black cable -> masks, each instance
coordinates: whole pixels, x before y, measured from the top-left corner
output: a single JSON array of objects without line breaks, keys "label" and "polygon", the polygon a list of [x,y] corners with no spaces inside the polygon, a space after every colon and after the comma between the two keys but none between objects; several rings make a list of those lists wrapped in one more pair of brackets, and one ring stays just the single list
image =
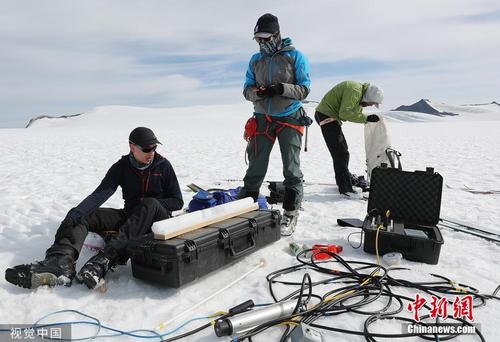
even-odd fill
[{"label": "black cable", "polygon": [[211,326],[213,324],[209,323],[207,323],[203,325],[190,331],[183,334],[172,337],[167,339],[161,340],[163,342],[168,342],[175,341],[194,334],[207,328]]},{"label": "black cable", "polygon": [[282,335],[280,342],[286,342],[290,336],[293,331],[294,328],[292,328],[289,326],[287,326],[284,333]]},{"label": "black cable", "polygon": [[[307,306],[307,305],[310,300],[312,296],[312,281],[310,276],[307,272],[303,277],[300,290],[299,293],[296,306],[292,312],[292,314],[296,314],[301,306]],[[287,340],[289,336],[293,331],[288,325],[280,340],[282,342],[283,342]],[[302,300],[304,292],[304,289],[306,285],[306,280],[308,283],[307,287],[308,289],[308,295],[306,300]]]},{"label": "black cable", "polygon": [[492,296],[496,296],[496,295],[500,290],[500,285],[493,291]]},{"label": "black cable", "polygon": [[[418,336],[425,339],[444,341],[456,337],[456,335],[424,336],[418,333],[410,334],[379,334],[369,332],[368,327],[376,321],[384,319],[394,319],[415,324],[427,324],[403,317],[395,316],[403,311],[404,305],[403,301],[413,302],[414,299],[397,294],[392,291],[392,287],[399,287],[418,290],[442,299],[444,295],[471,295],[478,307],[484,305],[487,299],[493,298],[500,299],[496,296],[500,289],[499,285],[492,294],[482,294],[472,286],[453,282],[445,276],[430,274],[438,280],[423,282],[412,282],[399,277],[394,277],[393,273],[399,270],[409,270],[405,268],[394,268],[388,269],[373,263],[357,261],[347,261],[336,254],[325,251],[332,259],[321,261],[315,261],[310,249],[297,254],[297,260],[299,264],[272,272],[266,276],[271,295],[277,302],[277,298],[274,289],[275,284],[295,287],[299,287],[283,297],[281,301],[293,298],[303,298],[305,289],[308,285],[308,301],[315,297],[318,301],[313,308],[300,312],[296,312],[297,306],[293,315],[264,323],[240,337],[245,338],[256,335],[275,325],[292,320],[297,323],[301,322],[316,328],[350,334],[364,336],[367,341],[375,341],[375,338],[401,338]],[[314,323],[319,318],[339,315],[347,312],[369,316],[365,321],[365,331],[358,331],[336,328]],[[305,283],[306,275],[301,282],[278,278],[304,270],[310,270],[325,275],[329,275],[325,279],[313,281],[309,272],[307,273],[308,281],[307,285]],[[364,306],[375,302],[385,297],[383,308],[376,310],[363,310]],[[315,287],[342,284],[344,285],[320,294],[314,292]],[[295,327],[287,326],[279,341],[284,342],[288,340]],[[476,333],[480,339],[485,340],[480,331],[476,328]],[[472,325],[463,319],[457,318],[463,325]],[[430,305],[424,304],[424,308],[431,310]],[[393,309],[393,303],[398,304]],[[311,256],[306,257],[309,252]]]},{"label": "black cable", "polygon": [[[363,221],[362,227],[360,232],[355,232],[351,233],[347,236],[347,240],[350,246],[354,249],[358,249],[363,245],[363,241],[364,227],[366,227],[371,215],[373,215],[377,213],[378,211],[377,209],[373,209],[368,212]],[[351,243],[350,238],[350,237],[355,234],[360,234],[360,240],[359,245],[355,246]]]},{"label": "black cable", "polygon": [[[211,326],[212,326],[212,322],[209,322],[199,327],[187,332],[180,335],[179,335],[165,339],[166,340],[161,340],[161,342],[166,342],[175,341],[181,339],[185,337],[190,336]],[[234,315],[234,313],[228,313],[226,314],[221,316],[216,319],[217,320],[224,319],[230,317]]]},{"label": "black cable", "polygon": [[[302,305],[307,305],[307,304],[311,298],[312,294],[312,283],[310,275],[307,272],[303,277],[299,294],[297,301],[297,303],[292,313],[293,314],[297,313],[299,309]],[[302,299],[306,282],[307,279],[308,283],[308,296],[306,300],[302,302]]]},{"label": "black cable", "polygon": [[[500,299],[496,296],[500,289],[499,285],[491,295],[482,294],[472,286],[454,282],[443,276],[431,274],[438,281],[412,282],[391,274],[399,270],[409,270],[404,268],[394,268],[388,269],[373,263],[357,261],[347,261],[335,254],[325,251],[332,259],[321,261],[315,261],[310,249],[297,254],[299,264],[272,272],[266,276],[271,295],[276,302],[297,298],[297,303],[291,315],[263,323],[240,336],[240,340],[248,339],[276,325],[292,321],[299,324],[304,323],[316,328],[350,334],[364,336],[367,341],[375,341],[375,338],[401,338],[418,336],[425,339],[444,341],[456,337],[456,335],[426,336],[417,333],[411,334],[383,334],[371,333],[368,329],[375,321],[385,319],[393,319],[409,322],[413,324],[427,324],[403,317],[395,316],[403,311],[403,301],[413,302],[414,299],[397,294],[392,291],[393,286],[417,290],[441,298],[445,295],[471,295],[475,301],[480,303],[476,307],[483,306],[488,298]],[[355,331],[326,326],[314,323],[319,318],[339,315],[347,312],[369,316],[365,321],[365,331]],[[303,270],[312,271],[328,276],[324,279],[313,281],[310,272],[306,273],[300,282],[279,278]],[[274,291],[274,284],[298,287],[279,300]],[[364,310],[363,307],[384,298],[384,306],[377,310]],[[296,327],[287,326],[282,335],[280,341],[286,342]],[[320,294],[313,290],[321,286],[336,285],[341,286]],[[300,304],[310,302],[314,297],[317,301],[313,307],[299,312]],[[472,325],[459,317],[458,321],[465,325]],[[477,336],[484,340],[480,331],[476,329]],[[424,304],[424,308],[431,310],[430,305]],[[391,308],[393,303],[397,304],[396,308]],[[307,258],[308,253],[312,254]]]}]

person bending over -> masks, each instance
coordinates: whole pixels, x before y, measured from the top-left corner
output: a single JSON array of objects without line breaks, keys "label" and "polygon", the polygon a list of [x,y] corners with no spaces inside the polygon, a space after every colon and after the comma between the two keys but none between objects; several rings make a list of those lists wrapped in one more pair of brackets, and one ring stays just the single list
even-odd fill
[{"label": "person bending over", "polygon": [[357,123],[378,122],[379,118],[376,114],[367,115],[363,114],[363,107],[374,106],[378,107],[382,103],[384,95],[382,89],[374,85],[352,81],[343,81],[335,86],[326,93],[316,109],[315,116],[316,122],[320,125],[323,136],[332,158],[336,183],[340,193],[348,196],[348,193],[354,193],[352,185],[352,176],[349,170],[349,154],[347,142],[342,131],[342,121],[348,121]]}]

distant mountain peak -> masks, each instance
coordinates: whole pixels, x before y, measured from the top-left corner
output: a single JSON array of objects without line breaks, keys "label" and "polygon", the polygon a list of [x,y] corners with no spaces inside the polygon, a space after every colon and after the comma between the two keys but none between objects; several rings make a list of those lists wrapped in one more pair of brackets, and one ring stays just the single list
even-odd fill
[{"label": "distant mountain peak", "polygon": [[417,112],[429,114],[439,116],[452,116],[457,115],[459,114],[440,111],[433,106],[432,107],[432,102],[428,99],[422,99],[410,105],[404,105],[400,106],[395,109],[392,110],[395,111],[404,111]]},{"label": "distant mountain peak", "polygon": [[26,128],[28,128],[37,121],[43,119],[64,119],[72,117],[74,117],[84,114],[82,113],[78,113],[80,114],[65,115],[57,116],[41,115],[37,117],[31,119],[25,127]]}]

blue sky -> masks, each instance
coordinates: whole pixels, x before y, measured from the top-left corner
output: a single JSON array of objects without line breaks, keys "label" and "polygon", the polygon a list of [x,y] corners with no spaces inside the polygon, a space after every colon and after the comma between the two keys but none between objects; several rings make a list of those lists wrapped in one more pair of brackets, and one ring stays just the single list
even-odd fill
[{"label": "blue sky", "polygon": [[488,0],[350,1],[292,1],[254,1],[250,2],[226,1],[151,1],[109,0],[0,1],[0,127],[22,127],[33,117],[40,115],[57,115],[81,113],[102,105],[126,105],[160,107],[237,103],[245,100],[240,94],[249,57],[258,49],[251,35],[256,20],[262,13],[271,12],[279,17],[282,35],[291,37],[295,46],[309,58],[311,64],[312,90],[309,100],[320,100],[323,94],[336,83],[346,79],[374,82],[384,88],[387,97],[381,109],[389,109],[424,98],[454,104],[500,101],[500,3]]}]

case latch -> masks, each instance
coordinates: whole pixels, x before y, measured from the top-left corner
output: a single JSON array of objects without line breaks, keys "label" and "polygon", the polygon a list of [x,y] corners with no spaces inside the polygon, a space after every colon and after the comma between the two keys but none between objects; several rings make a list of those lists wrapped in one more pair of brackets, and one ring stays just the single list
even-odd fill
[{"label": "case latch", "polygon": [[272,227],[275,227],[280,225],[281,219],[281,214],[279,210],[273,210],[272,213],[272,221],[273,219]]},{"label": "case latch", "polygon": [[187,240],[184,242],[185,248],[185,252],[183,257],[185,261],[190,262],[195,258],[197,258],[197,247],[195,242],[191,240]]},{"label": "case latch", "polygon": [[142,255],[142,256],[144,260],[147,264],[150,264],[152,261],[152,253],[155,246],[155,242],[151,240],[147,240],[141,245]]},{"label": "case latch", "polygon": [[250,229],[251,234],[255,234],[256,230],[257,232],[258,225],[257,221],[254,219],[249,219],[249,223]]},{"label": "case latch", "polygon": [[219,230],[219,242],[222,246],[225,249],[229,248],[230,240],[230,235],[226,228],[222,228],[220,229]]}]

